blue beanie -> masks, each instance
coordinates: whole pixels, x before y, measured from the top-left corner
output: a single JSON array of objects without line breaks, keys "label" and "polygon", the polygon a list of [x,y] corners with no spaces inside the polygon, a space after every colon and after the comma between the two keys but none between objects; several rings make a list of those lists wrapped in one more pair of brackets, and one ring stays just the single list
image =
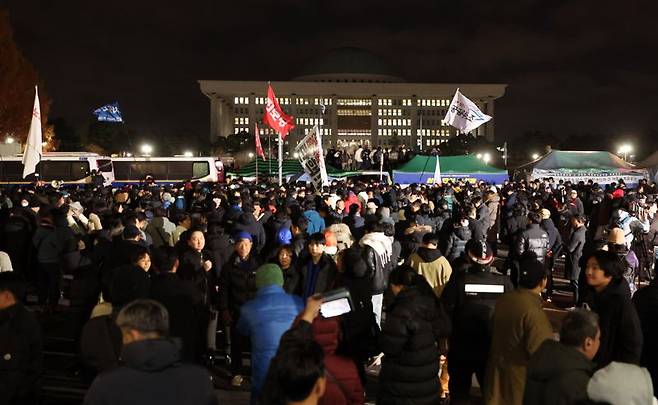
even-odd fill
[{"label": "blue beanie", "polygon": [[240,231],[236,233],[233,238],[236,243],[241,240],[244,239],[248,239],[246,240],[252,241],[252,237],[251,234],[245,231]]},{"label": "blue beanie", "polygon": [[276,237],[276,241],[277,245],[286,245],[291,243],[293,236],[289,228],[285,227],[281,227],[277,233]]}]

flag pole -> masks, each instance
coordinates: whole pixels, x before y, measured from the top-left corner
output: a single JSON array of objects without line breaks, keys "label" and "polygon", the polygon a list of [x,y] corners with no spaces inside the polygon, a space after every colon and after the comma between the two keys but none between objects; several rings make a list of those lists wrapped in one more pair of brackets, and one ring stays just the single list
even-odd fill
[{"label": "flag pole", "polygon": [[283,182],[282,171],[282,165],[283,147],[283,143],[280,131],[278,134],[278,180],[279,186],[282,186]]},{"label": "flag pole", "polygon": [[257,186],[258,182],[258,173],[259,175],[258,168],[258,152],[256,152],[255,163],[256,176],[255,183]]}]

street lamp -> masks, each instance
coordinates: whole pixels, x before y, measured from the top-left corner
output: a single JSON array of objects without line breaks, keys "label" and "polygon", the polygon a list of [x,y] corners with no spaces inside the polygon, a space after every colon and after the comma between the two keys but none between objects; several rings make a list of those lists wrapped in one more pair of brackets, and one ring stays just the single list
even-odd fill
[{"label": "street lamp", "polygon": [[479,159],[482,159],[483,158],[483,154],[482,153],[478,153],[477,155],[476,153],[476,157]]},{"label": "street lamp", "polygon": [[485,153],[482,155],[482,159],[485,163],[489,163],[491,160],[491,154],[489,153]]},{"label": "street lamp", "polygon": [[151,155],[153,151],[153,147],[149,144],[143,144],[140,149],[143,155]]},{"label": "street lamp", "polygon": [[296,160],[299,156],[297,152],[294,152],[293,155],[293,156]]},{"label": "street lamp", "polygon": [[533,153],[531,156],[532,160],[536,160],[541,156],[537,153]]},{"label": "street lamp", "polygon": [[619,154],[623,154],[624,156],[624,160],[627,160],[627,157],[629,153],[633,150],[632,145],[626,143],[626,144],[621,145],[617,153]]},{"label": "street lamp", "polygon": [[250,159],[254,157],[254,153],[253,152],[249,152],[248,155],[248,156]]}]

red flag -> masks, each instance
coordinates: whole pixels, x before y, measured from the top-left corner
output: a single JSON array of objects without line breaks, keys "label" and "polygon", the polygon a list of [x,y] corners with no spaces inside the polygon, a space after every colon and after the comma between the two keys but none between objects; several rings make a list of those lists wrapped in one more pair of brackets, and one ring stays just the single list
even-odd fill
[{"label": "red flag", "polygon": [[260,138],[259,129],[256,122],[255,124],[254,122],[255,130],[255,147],[257,155],[257,156],[261,156],[264,160],[266,160],[263,148],[262,147]]},{"label": "red flag", "polygon": [[273,129],[281,134],[281,138],[285,139],[289,131],[295,127],[294,122],[294,117],[286,115],[281,109],[271,85],[268,85],[268,94],[265,109],[264,121]]}]

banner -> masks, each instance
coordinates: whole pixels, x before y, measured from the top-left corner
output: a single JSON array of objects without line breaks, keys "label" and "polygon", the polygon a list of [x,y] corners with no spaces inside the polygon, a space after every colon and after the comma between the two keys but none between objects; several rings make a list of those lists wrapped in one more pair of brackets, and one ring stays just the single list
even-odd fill
[{"label": "banner", "polygon": [[602,186],[615,182],[616,184],[621,179],[625,182],[627,186],[634,186],[638,184],[640,180],[649,178],[648,173],[645,169],[626,169],[610,170],[582,171],[572,170],[574,171],[555,169],[551,170],[547,169],[533,169],[530,176],[530,180],[541,180],[552,177],[556,182],[563,181],[568,181],[575,184],[581,181],[587,182],[589,179]]},{"label": "banner", "polygon": [[123,122],[122,115],[121,111],[120,111],[118,102],[114,102],[114,103],[103,106],[95,110],[93,114],[97,116],[97,121],[114,122]]},{"label": "banner", "polygon": [[281,139],[284,140],[288,133],[295,127],[294,122],[294,117],[286,115],[282,110],[277,100],[271,85],[268,85],[268,93],[265,108],[264,120],[272,129],[281,134]]},{"label": "banner", "polygon": [[295,149],[298,154],[299,161],[311,180],[316,190],[321,190],[323,185],[328,184],[328,180],[322,147],[321,138],[319,134],[317,125],[316,124],[300,142]]},{"label": "banner", "polygon": [[29,175],[36,172],[36,166],[41,160],[43,148],[42,141],[42,133],[40,107],[37,88],[35,85],[35,96],[31,121],[25,149],[23,155],[22,162],[24,167],[23,172],[23,178],[25,178]]},{"label": "banner", "polygon": [[477,106],[470,100],[461,94],[458,88],[442,122],[450,125],[465,133],[469,132],[492,119],[492,117],[481,112]]},{"label": "banner", "polygon": [[256,122],[255,124],[254,122],[255,132],[255,147],[257,156],[261,156],[264,160],[266,160],[265,156],[264,151],[261,144],[259,129]]}]

